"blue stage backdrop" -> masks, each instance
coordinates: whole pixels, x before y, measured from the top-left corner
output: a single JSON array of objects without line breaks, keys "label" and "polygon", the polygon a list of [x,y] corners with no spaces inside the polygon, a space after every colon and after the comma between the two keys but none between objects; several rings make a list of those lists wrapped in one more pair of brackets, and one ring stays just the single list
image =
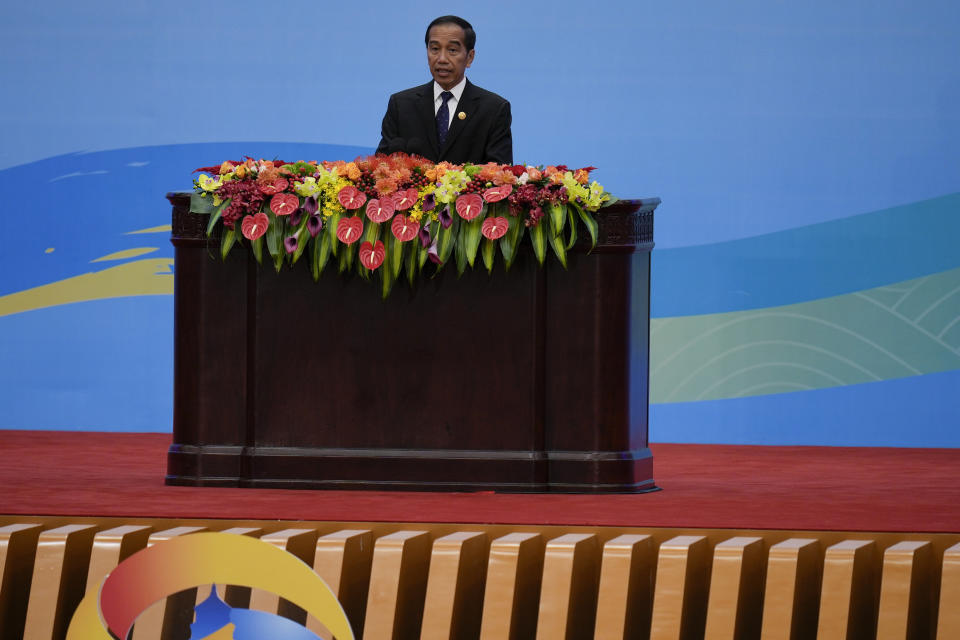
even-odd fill
[{"label": "blue stage backdrop", "polygon": [[[653,282],[651,439],[656,442],[925,446],[960,447],[960,70],[960,3],[950,0],[772,3],[759,0],[593,3],[559,0],[549,3],[450,3],[442,6],[471,20],[479,33],[471,80],[511,99],[517,161],[598,166],[595,177],[620,197],[659,196]],[[172,259],[166,191],[189,189],[192,168],[246,155],[289,159],[349,159],[374,149],[388,93],[428,80],[422,34],[440,5],[424,3],[187,3],[101,2],[82,4],[53,0],[35,7],[23,2],[6,7],[0,30],[0,191],[4,198],[4,242],[0,257],[0,428],[170,431],[172,410]]]}]

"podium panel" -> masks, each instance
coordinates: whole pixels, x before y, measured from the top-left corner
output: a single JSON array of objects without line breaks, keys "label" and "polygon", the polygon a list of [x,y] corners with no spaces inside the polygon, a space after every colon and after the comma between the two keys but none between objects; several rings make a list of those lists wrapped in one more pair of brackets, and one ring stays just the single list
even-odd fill
[{"label": "podium panel", "polygon": [[332,263],[315,283],[305,263],[276,273],[270,264],[258,265],[247,250],[234,250],[224,262],[219,259],[219,242],[205,237],[207,216],[190,213],[190,194],[167,194],[173,205],[173,242],[175,249],[174,441],[168,453],[167,484],[247,487],[566,492],[633,492],[653,489],[652,460],[647,444],[649,325],[649,278],[653,212],[659,199],[621,201],[599,213],[599,241],[593,252],[583,243],[570,249],[566,271],[551,255],[542,269],[526,245],[507,273],[499,260],[491,275],[480,265],[459,277],[451,264],[434,277],[422,276],[413,290],[400,281],[385,301],[377,284],[338,274]]}]

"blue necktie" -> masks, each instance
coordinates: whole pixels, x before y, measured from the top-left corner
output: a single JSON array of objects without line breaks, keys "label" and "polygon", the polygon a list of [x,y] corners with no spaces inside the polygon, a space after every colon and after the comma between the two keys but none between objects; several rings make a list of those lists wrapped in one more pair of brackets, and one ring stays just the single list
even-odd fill
[{"label": "blue necktie", "polygon": [[442,149],[448,133],[449,125],[449,110],[446,102],[454,96],[450,91],[443,91],[440,95],[442,103],[437,112],[436,116],[438,139],[439,145]]}]

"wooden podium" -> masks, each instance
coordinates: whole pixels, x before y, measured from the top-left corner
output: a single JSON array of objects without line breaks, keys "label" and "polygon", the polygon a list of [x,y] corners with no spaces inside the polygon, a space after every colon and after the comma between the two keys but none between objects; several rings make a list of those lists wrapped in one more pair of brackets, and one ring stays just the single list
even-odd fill
[{"label": "wooden podium", "polygon": [[509,273],[499,260],[491,276],[480,266],[458,278],[454,264],[418,282],[415,292],[399,281],[388,299],[382,301],[378,284],[338,274],[332,264],[315,284],[305,263],[276,273],[270,264],[258,265],[244,248],[235,249],[224,262],[219,259],[219,242],[206,239],[207,216],[191,213],[189,193],[167,194],[173,205],[172,238],[175,249],[174,440],[168,455],[167,484],[205,486],[550,492],[637,492],[655,489],[648,440],[649,306],[650,254],[653,244],[653,212],[660,199],[622,201],[599,212],[599,243],[590,254],[582,243],[570,251],[565,271],[551,255],[540,269],[526,240]]}]

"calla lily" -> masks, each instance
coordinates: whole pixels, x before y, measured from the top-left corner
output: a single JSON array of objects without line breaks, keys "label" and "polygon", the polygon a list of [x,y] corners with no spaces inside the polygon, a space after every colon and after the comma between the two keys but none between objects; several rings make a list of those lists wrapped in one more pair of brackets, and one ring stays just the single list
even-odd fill
[{"label": "calla lily", "polygon": [[428,222],[422,226],[418,232],[418,236],[422,246],[425,248],[431,243],[430,228],[429,222]]},{"label": "calla lily", "polygon": [[449,228],[453,221],[452,213],[450,209],[452,205],[447,206],[439,210],[438,217],[440,222],[444,228]]},{"label": "calla lily", "polygon": [[298,239],[296,235],[285,238],[284,243],[284,248],[288,254],[293,254],[296,250],[298,246]]},{"label": "calla lily", "polygon": [[433,191],[424,196],[424,199],[422,207],[423,211],[427,212],[433,210],[436,205],[435,197]]},{"label": "calla lily", "polygon": [[436,264],[441,264],[443,263],[439,256],[437,248],[437,239],[435,238],[431,244],[428,250],[428,257],[430,261]]},{"label": "calla lily", "polygon": [[304,211],[302,208],[298,208],[290,215],[289,221],[291,226],[298,226],[301,222]]},{"label": "calla lily", "polygon": [[323,222],[322,217],[318,214],[313,214],[308,218],[307,223],[307,229],[311,236],[312,237],[316,237],[322,228],[323,226]]},{"label": "calla lily", "polygon": [[301,208],[308,215],[312,215],[316,213],[318,208],[318,204],[317,200],[315,196],[310,196],[305,199]]}]

